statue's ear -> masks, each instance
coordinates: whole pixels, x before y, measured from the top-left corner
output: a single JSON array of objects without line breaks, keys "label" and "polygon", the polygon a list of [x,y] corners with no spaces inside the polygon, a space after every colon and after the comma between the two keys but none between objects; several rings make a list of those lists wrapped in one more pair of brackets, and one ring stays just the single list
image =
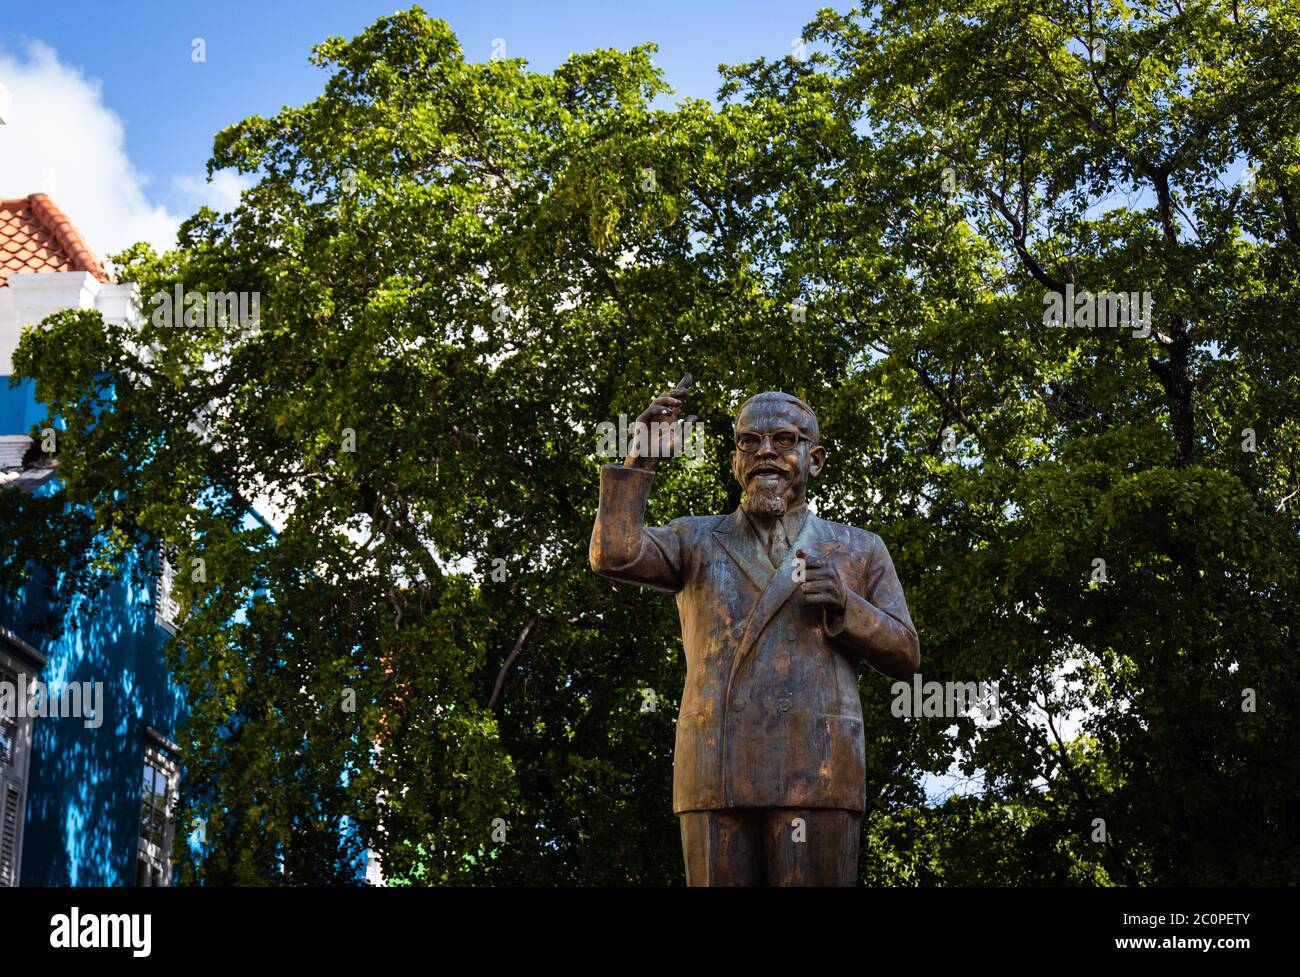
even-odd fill
[{"label": "statue's ear", "polygon": [[813,447],[810,451],[810,460],[809,473],[810,477],[817,477],[823,469],[826,463],[828,455],[826,450],[822,445],[818,444]]}]

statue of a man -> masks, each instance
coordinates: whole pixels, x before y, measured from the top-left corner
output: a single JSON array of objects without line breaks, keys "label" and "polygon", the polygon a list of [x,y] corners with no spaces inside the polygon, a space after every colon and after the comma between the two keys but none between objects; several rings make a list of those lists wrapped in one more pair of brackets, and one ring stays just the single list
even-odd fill
[{"label": "statue of a man", "polygon": [[672,456],[680,445],[681,426],[676,423],[691,378],[689,374],[673,389],[657,397],[637,421],[653,428],[656,438],[639,440],[622,465],[603,465],[598,513],[589,548],[592,569],[614,580],[677,594],[687,670],[676,734],[673,804],[681,829],[687,885],[853,885],[856,879],[861,817],[865,810],[865,736],[855,667],[860,659],[890,678],[906,679],[919,669],[919,644],[894,567],[882,539],[870,532],[817,518],[804,504],[808,479],[821,473],[827,458],[814,411],[795,395],[765,391],[745,401],[735,419],[732,470],[744,493],[742,506],[730,515],[683,517],[657,528],[642,524],[657,458]]}]

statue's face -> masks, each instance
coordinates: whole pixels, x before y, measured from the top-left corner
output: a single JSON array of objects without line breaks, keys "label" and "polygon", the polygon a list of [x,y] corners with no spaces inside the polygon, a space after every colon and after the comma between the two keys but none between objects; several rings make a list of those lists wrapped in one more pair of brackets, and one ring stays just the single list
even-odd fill
[{"label": "statue's face", "polygon": [[736,447],[731,456],[733,472],[745,493],[744,508],[752,514],[773,516],[782,515],[789,508],[804,500],[809,478],[817,476],[825,465],[826,451],[819,445],[814,445],[801,427],[807,415],[795,405],[778,401],[761,401],[745,407],[737,418],[735,428]]}]

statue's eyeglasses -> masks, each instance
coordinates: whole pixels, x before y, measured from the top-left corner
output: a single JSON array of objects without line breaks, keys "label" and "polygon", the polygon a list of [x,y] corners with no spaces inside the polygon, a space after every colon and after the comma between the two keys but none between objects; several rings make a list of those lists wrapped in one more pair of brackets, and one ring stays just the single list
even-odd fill
[{"label": "statue's eyeglasses", "polygon": [[764,440],[769,440],[774,448],[781,451],[789,451],[796,447],[800,441],[805,441],[811,444],[812,440],[796,432],[779,431],[774,433],[761,436],[751,433],[740,433],[735,436],[735,446],[741,453],[750,454],[756,452],[761,446]]}]

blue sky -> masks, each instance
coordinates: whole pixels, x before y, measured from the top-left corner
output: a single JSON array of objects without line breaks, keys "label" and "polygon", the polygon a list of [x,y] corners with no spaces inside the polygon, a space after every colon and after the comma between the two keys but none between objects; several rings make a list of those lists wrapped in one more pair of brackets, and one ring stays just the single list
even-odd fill
[{"label": "blue sky", "polygon": [[[5,29],[0,38],[0,83],[38,60],[32,53],[43,46],[65,73],[79,73],[91,89],[98,83],[101,105],[120,122],[122,147],[146,204],[157,209],[155,226],[192,212],[202,199],[195,182],[202,179],[215,132],[247,116],[272,114],[285,104],[303,104],[320,92],[325,74],[307,63],[311,46],[330,35],[352,36],[381,16],[402,8],[391,0],[211,0],[134,0],[128,3],[5,0]],[[550,71],[571,53],[602,47],[625,49],[651,40],[660,46],[655,59],[680,97],[714,98],[718,85],[717,64],[788,55],[794,38],[827,0],[740,0],[558,3],[481,1],[423,4],[425,11],[450,23],[471,60],[487,60],[495,38],[505,38],[507,57],[525,57],[535,70]],[[76,168],[101,152],[92,145],[65,152],[40,167],[15,172],[0,161],[0,197],[21,196],[42,188],[7,184],[42,180],[49,169],[57,170],[55,201],[70,199],[88,210],[89,191],[70,195],[67,188],[81,178]],[[13,126],[0,128],[0,156],[43,151],[33,135],[23,144]],[[191,57],[195,37],[206,42],[206,62],[196,64]],[[91,239],[121,236],[95,227],[86,232]]]}]

